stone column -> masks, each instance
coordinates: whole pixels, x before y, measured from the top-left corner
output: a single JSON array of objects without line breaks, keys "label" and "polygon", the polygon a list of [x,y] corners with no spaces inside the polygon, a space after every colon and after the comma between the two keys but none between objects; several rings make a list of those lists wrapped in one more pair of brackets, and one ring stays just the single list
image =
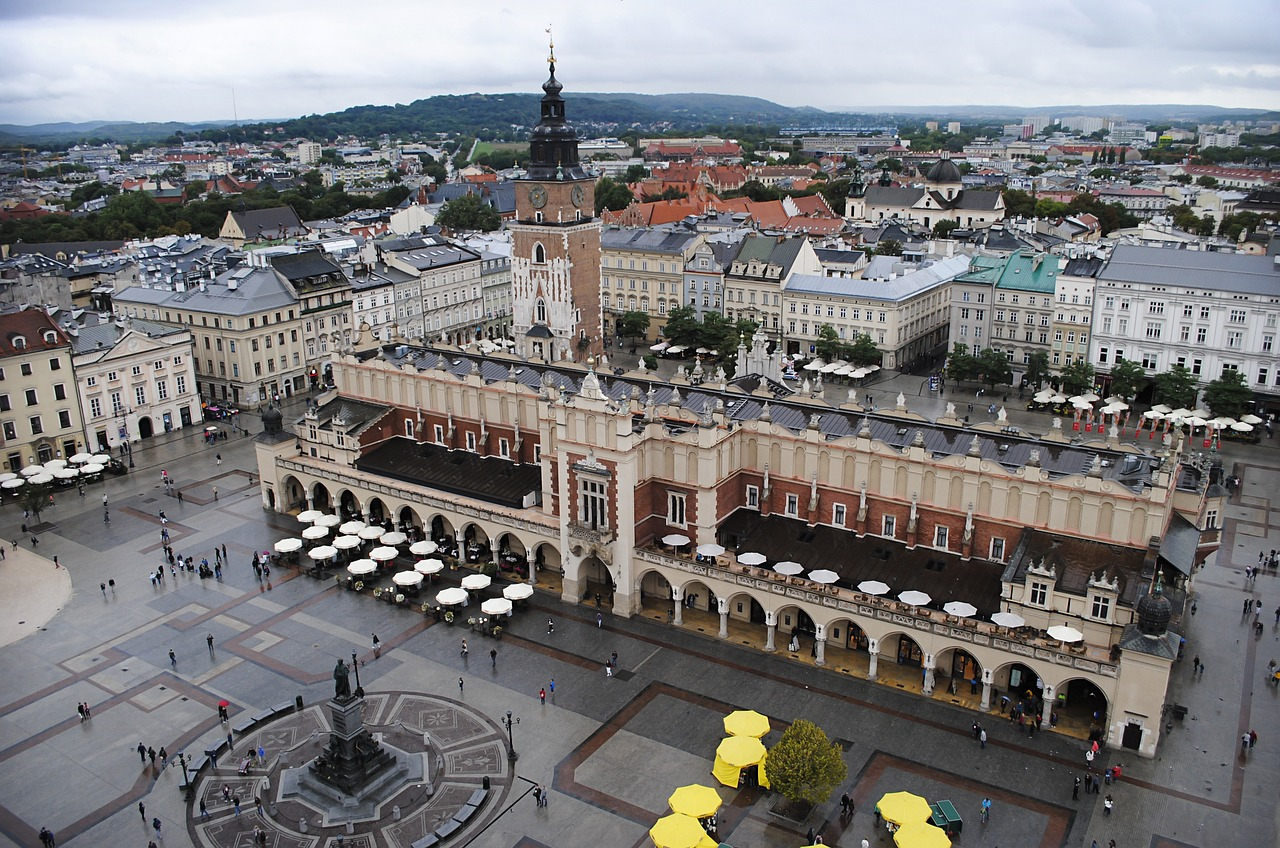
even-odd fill
[{"label": "stone column", "polygon": [[993,672],[985,667],[982,671],[982,698],[980,708],[983,712],[988,712],[991,707],[992,684]]},{"label": "stone column", "polygon": [[723,598],[717,598],[717,607],[719,615],[719,628],[718,637],[722,639],[727,639],[729,635],[728,630],[728,621],[729,617],[727,600]]},{"label": "stone column", "polygon": [[684,593],[682,587],[672,585],[672,595],[674,611],[674,624],[678,626],[683,625],[683,618],[682,613],[683,607]]},{"label": "stone column", "polygon": [[765,650],[769,652],[776,652],[775,641],[777,623],[776,614],[772,611],[766,611],[767,638]]},{"label": "stone column", "polygon": [[1052,685],[1045,683],[1043,690],[1043,703],[1041,721],[1041,730],[1048,730],[1050,727],[1052,707],[1056,696],[1056,691]]},{"label": "stone column", "polygon": [[314,509],[314,496],[309,491],[306,495],[306,502],[308,510]]},{"label": "stone column", "polygon": [[825,666],[825,646],[826,638],[825,627],[822,625],[817,625],[815,635],[815,641],[814,645],[815,651],[815,665],[820,666]]},{"label": "stone column", "polygon": [[868,679],[873,681],[877,679],[877,669],[879,649],[878,640],[869,638],[868,642],[869,662]]},{"label": "stone column", "polygon": [[922,693],[926,696],[932,696],[935,683],[935,657],[931,654],[925,654],[923,669],[923,684]]}]

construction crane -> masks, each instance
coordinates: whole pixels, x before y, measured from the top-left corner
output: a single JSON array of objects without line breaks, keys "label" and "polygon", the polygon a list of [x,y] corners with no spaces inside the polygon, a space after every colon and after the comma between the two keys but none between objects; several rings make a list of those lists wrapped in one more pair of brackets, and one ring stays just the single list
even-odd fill
[{"label": "construction crane", "polygon": [[21,156],[21,160],[23,169],[23,178],[27,180],[28,176],[27,154],[30,152],[35,152],[37,148],[32,148],[24,146],[4,146],[0,148],[0,152],[19,152]]}]

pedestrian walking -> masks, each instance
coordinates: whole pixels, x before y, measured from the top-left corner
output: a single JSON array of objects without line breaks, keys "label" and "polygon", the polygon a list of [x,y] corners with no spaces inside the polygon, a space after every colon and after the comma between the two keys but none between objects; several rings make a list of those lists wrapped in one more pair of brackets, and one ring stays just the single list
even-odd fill
[{"label": "pedestrian walking", "polygon": [[381,649],[380,644],[380,640],[375,632],[372,636],[372,647],[375,659],[380,658],[380,653]]},{"label": "pedestrian walking", "polygon": [[544,808],[548,807],[548,793],[545,786],[539,785],[540,795],[540,806],[544,807]]},{"label": "pedestrian walking", "polygon": [[241,811],[240,806],[240,799],[238,794],[233,796],[233,802],[234,814],[237,818],[239,816]]},{"label": "pedestrian walking", "polygon": [[554,678],[551,678],[549,684],[549,692],[554,695],[556,687]]},{"label": "pedestrian walking", "polygon": [[200,799],[199,806],[200,816],[202,820],[210,818],[205,799],[203,797]]},{"label": "pedestrian walking", "polygon": [[213,485],[212,489],[213,499],[218,502],[218,487]]},{"label": "pedestrian walking", "polygon": [[611,662],[607,662],[605,666],[606,670],[606,675],[609,679],[613,677],[613,667]]},{"label": "pedestrian walking", "polygon": [[136,748],[140,756],[141,763],[145,766],[146,762],[146,747],[141,741]]},{"label": "pedestrian walking", "polygon": [[222,463],[222,458],[220,453],[219,453],[217,454],[216,455],[216,463],[219,467]]},{"label": "pedestrian walking", "polygon": [[541,704],[545,705],[546,701],[546,689],[542,688],[539,692],[539,696]]},{"label": "pedestrian walking", "polygon": [[1241,741],[1242,745],[1241,749],[1242,753],[1247,753],[1249,747],[1250,737],[1248,733],[1242,734]]},{"label": "pedestrian walking", "polygon": [[989,798],[984,798],[981,803],[981,821],[985,823],[989,822],[992,803]]},{"label": "pedestrian walking", "polygon": [[987,740],[987,734],[985,730],[980,728],[979,733],[980,749],[985,749],[985,745]]},{"label": "pedestrian walking", "polygon": [[466,639],[463,639],[462,642],[460,656],[465,660],[468,658],[469,650]]},{"label": "pedestrian walking", "polygon": [[166,768],[168,764],[168,756],[166,748],[162,746],[158,753],[161,763],[161,769]]},{"label": "pedestrian walking", "polygon": [[86,702],[84,702],[83,705],[85,715],[87,719],[92,719],[92,714],[90,705]]},{"label": "pedestrian walking", "polygon": [[168,653],[169,659],[172,667],[176,669],[176,655],[174,650],[170,649]]},{"label": "pedestrian walking", "polygon": [[547,634],[550,635],[553,633],[554,627],[553,619],[549,618],[547,622]]},{"label": "pedestrian walking", "polygon": [[1249,744],[1248,746],[1251,751],[1255,747],[1258,735],[1255,731],[1251,729],[1248,733],[1249,739]]},{"label": "pedestrian walking", "polygon": [[598,629],[602,628],[602,624],[603,618],[602,613],[598,612],[597,615],[597,625]]},{"label": "pedestrian walking", "polygon": [[1250,599],[1246,598],[1243,604],[1242,615],[1247,615],[1250,609],[1252,602]]},{"label": "pedestrian walking", "polygon": [[227,550],[224,542],[221,546],[222,555],[224,562],[227,558]]},{"label": "pedestrian walking", "polygon": [[145,824],[146,818],[146,810],[144,802],[140,801],[138,804],[138,808],[142,819]]},{"label": "pedestrian walking", "polygon": [[181,490],[178,490],[176,494],[177,501],[181,506],[184,502],[184,496]]},{"label": "pedestrian walking", "polygon": [[157,757],[157,753],[153,747],[147,747],[147,755],[150,760],[152,767],[154,768],[156,759]]},{"label": "pedestrian walking", "polygon": [[42,827],[39,833],[39,838],[42,844],[46,848],[55,848],[56,842],[52,832],[46,827]]},{"label": "pedestrian walking", "polygon": [[541,807],[541,790],[540,786],[535,785],[532,792],[535,802],[536,807]]},{"label": "pedestrian walking", "polygon": [[212,654],[214,651],[214,638],[212,634],[208,633],[206,637],[206,640],[209,652]]},{"label": "pedestrian walking", "polygon": [[1079,791],[1081,783],[1080,777],[1078,775],[1074,777],[1074,782],[1072,790],[1072,800],[1079,800]]},{"label": "pedestrian walking", "polygon": [[100,587],[103,597],[106,598],[106,584],[104,583],[100,583]]},{"label": "pedestrian walking", "polygon": [[490,653],[491,661],[491,667],[496,668],[496,661],[497,653],[496,649],[491,649]]},{"label": "pedestrian walking", "polygon": [[83,723],[87,718],[85,712],[83,703],[77,703],[77,711],[80,717],[80,721]]},{"label": "pedestrian walking", "polygon": [[460,676],[458,681],[459,685],[460,695],[464,692],[464,679]]},{"label": "pedestrian walking", "polygon": [[110,522],[110,516],[108,511],[104,509],[103,518],[103,523],[109,526]]}]

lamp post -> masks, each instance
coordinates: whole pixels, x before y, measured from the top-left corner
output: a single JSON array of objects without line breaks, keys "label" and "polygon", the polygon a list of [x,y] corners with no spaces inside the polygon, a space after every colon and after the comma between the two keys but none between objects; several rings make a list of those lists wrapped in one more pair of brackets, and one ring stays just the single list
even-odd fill
[{"label": "lamp post", "polygon": [[357,654],[354,650],[351,655],[352,659],[352,667],[355,677],[355,687],[353,692],[356,697],[363,697],[363,691],[360,683],[359,674],[359,667]]},{"label": "lamp post", "polygon": [[514,761],[519,757],[514,748],[513,731],[514,724],[518,724],[521,720],[517,717],[513,719],[512,715],[512,711],[508,710],[504,718],[499,719],[507,730],[509,738],[509,749],[508,756],[509,760]]}]

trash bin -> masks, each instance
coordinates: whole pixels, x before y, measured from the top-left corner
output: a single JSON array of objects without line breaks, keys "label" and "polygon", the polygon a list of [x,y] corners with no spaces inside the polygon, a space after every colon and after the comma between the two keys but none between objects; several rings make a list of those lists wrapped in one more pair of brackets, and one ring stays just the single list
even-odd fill
[{"label": "trash bin", "polygon": [[490,779],[487,775],[483,777],[482,783],[482,787],[486,790],[490,789]]},{"label": "trash bin", "polygon": [[301,712],[304,708],[304,704],[303,699],[301,695],[297,695],[295,698],[295,705],[296,711]]}]

